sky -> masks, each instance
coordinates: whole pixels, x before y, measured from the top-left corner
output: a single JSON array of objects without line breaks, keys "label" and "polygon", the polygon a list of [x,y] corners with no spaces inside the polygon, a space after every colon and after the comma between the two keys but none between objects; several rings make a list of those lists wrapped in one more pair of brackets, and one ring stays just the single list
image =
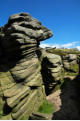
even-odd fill
[{"label": "sky", "polygon": [[40,46],[43,47],[44,47],[48,46],[53,47],[55,46],[59,48],[59,47],[72,48],[78,48],[80,51],[80,0],[0,0],[0,26],[2,26],[7,23],[8,19],[10,15],[22,12],[26,12],[31,14],[34,17],[42,22],[42,24],[51,30],[52,30],[53,34],[53,37],[42,42]]}]

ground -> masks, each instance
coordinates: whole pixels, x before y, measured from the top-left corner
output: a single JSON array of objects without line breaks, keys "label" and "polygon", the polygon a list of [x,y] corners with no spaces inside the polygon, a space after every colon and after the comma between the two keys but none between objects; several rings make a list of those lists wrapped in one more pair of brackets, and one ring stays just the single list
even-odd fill
[{"label": "ground", "polygon": [[76,90],[76,86],[78,83],[74,77],[73,76],[69,76],[67,77],[66,77],[64,82],[60,89],[48,96],[47,97],[47,98],[50,102],[54,104],[55,111],[54,112],[52,115],[51,119],[58,120],[76,120],[80,119],[80,108],[78,107],[79,105],[78,106],[79,102],[79,94],[76,92],[79,90]]}]

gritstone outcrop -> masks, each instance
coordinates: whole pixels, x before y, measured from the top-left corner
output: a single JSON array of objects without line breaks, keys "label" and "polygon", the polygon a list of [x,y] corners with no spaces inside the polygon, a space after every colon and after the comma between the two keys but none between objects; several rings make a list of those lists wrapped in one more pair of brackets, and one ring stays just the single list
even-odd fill
[{"label": "gritstone outcrop", "polygon": [[8,22],[5,26],[0,29],[0,58],[1,56],[0,65],[0,110],[0,119],[28,119],[32,112],[38,111],[37,110],[38,108],[42,102],[45,97],[45,92],[42,78],[41,71],[41,64],[39,58],[40,57],[39,46],[40,41],[42,41],[52,36],[52,32],[41,24],[41,22],[35,19],[28,14],[26,13],[22,13],[14,15],[13,15],[9,18]]},{"label": "gritstone outcrop", "polygon": [[56,86],[56,85],[60,84],[60,82],[62,78],[63,74],[61,73],[63,73],[63,69],[62,60],[60,56],[58,55],[54,55],[56,54],[49,53],[42,49],[42,64],[41,62],[42,66],[42,75],[45,87],[46,91],[46,93],[47,95],[51,93],[54,89]]},{"label": "gritstone outcrop", "polygon": [[78,73],[79,69],[78,60],[78,56],[75,54],[68,54],[62,57],[64,69],[67,71],[69,71],[73,72]]},{"label": "gritstone outcrop", "polygon": [[0,28],[0,119],[6,120],[15,119],[13,120],[24,119],[29,119],[31,116],[33,120],[36,116],[36,119],[45,119],[45,116],[44,116],[38,112],[39,107],[44,100],[45,100],[45,96],[51,93],[58,84],[60,85],[63,78],[64,71],[65,72],[71,72],[76,73],[80,72],[80,55],[79,57],[74,54],[70,54],[64,55],[62,56],[53,54],[46,51],[44,50],[46,49],[41,49],[39,48],[40,42],[51,37],[53,35],[51,31],[42,25],[41,22],[31,16],[27,13],[19,13],[21,14],[16,14],[11,16],[8,21],[8,23],[4,26]]}]

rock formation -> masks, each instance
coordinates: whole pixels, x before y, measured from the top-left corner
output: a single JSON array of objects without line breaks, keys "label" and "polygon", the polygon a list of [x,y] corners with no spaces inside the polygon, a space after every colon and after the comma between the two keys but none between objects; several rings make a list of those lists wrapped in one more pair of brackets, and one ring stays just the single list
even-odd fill
[{"label": "rock formation", "polygon": [[50,92],[53,91],[54,87],[59,84],[61,80],[63,75],[62,74],[63,69],[62,60],[60,56],[58,55],[53,54],[49,53],[44,50],[42,50],[42,73],[43,77],[42,75],[44,83],[46,89],[46,93],[48,94],[52,93]]},{"label": "rock formation", "polygon": [[[19,14],[13,15],[9,18],[8,23],[4,26],[0,28],[0,119],[7,120],[14,119],[12,120],[23,119],[28,119],[33,116],[33,120],[37,115],[37,119],[40,118],[40,114],[42,119],[44,119],[44,116],[38,112],[37,112],[39,107],[45,98],[45,96],[52,92],[55,86],[61,83],[60,81],[61,81],[63,74],[63,70],[71,71],[74,72],[78,72],[78,67],[80,68],[79,66],[77,62],[77,56],[73,54],[69,54],[62,57],[58,55],[52,54],[44,50],[39,48],[40,41],[42,41],[51,37],[52,36],[52,32],[41,24],[42,23],[28,14],[26,13],[21,13]],[[80,64],[80,60],[79,58],[79,62]],[[79,73],[80,71],[80,69],[79,68]],[[45,93],[46,90],[46,95]]]},{"label": "rock formation", "polygon": [[52,32],[41,24],[41,22],[35,19],[28,14],[26,13],[19,13],[21,14],[12,15],[9,19],[8,23],[3,27],[0,30],[0,58],[1,56],[0,65],[0,110],[0,119],[28,119],[32,112],[38,111],[37,110],[38,108],[42,102],[45,97],[45,92],[43,83],[42,79],[41,70],[41,66],[39,58],[40,57],[39,46],[40,41],[42,41],[52,36]]},{"label": "rock formation", "polygon": [[78,60],[78,56],[75,54],[68,54],[62,57],[64,69],[68,71],[69,71],[73,72],[78,73],[79,69],[78,61],[76,60]]}]

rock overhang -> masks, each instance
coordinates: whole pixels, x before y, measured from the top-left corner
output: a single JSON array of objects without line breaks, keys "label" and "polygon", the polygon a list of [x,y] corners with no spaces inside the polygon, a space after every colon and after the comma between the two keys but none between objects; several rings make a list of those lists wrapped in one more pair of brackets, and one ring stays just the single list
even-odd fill
[{"label": "rock overhang", "polygon": [[[3,32],[4,30],[5,35],[10,35],[13,37],[13,36],[16,37],[16,35],[11,35],[13,33],[23,33],[25,37],[26,36],[29,37],[29,38],[34,40],[34,39],[38,42],[42,41],[49,38],[53,36],[53,35],[52,31],[47,28],[44,26],[43,26],[41,22],[31,16],[30,14],[26,13],[20,13],[18,14],[17,14],[10,16],[7,24],[3,27]],[[20,38],[21,37],[17,37],[18,41]],[[23,40],[24,42],[24,39]],[[26,44],[26,41],[25,42]]]}]

